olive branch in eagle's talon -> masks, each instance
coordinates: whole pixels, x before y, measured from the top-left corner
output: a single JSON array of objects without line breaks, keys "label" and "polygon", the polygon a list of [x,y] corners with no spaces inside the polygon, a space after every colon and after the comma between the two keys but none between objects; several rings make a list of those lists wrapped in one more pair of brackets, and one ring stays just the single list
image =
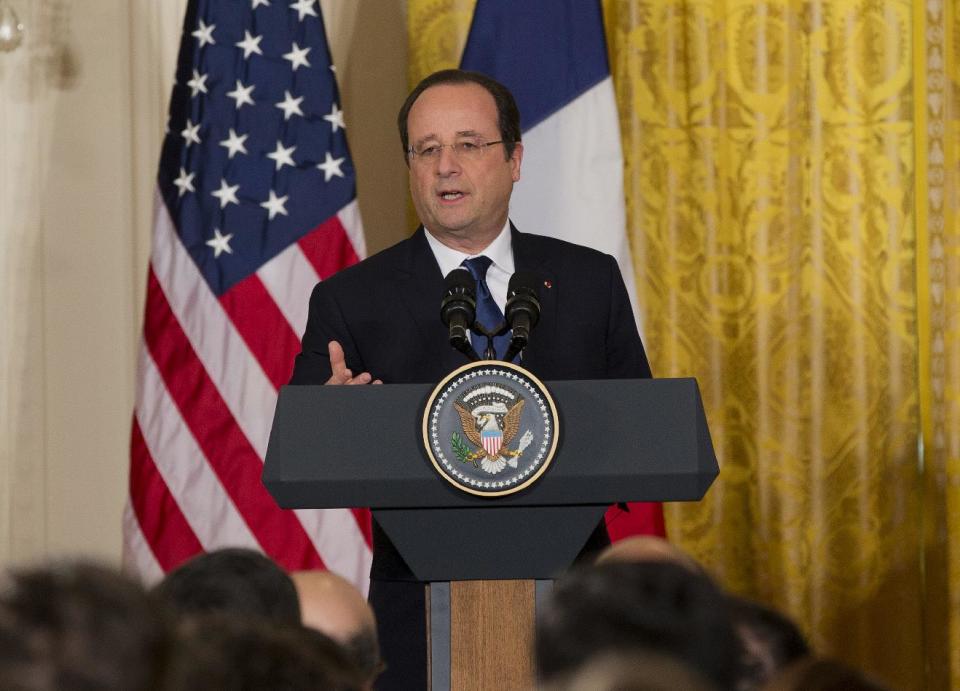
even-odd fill
[{"label": "olive branch in eagle's talon", "polygon": [[484,451],[472,453],[459,433],[453,432],[451,439],[451,444],[454,452],[461,462],[468,463],[472,463],[475,467],[479,467],[477,460],[484,456]]}]

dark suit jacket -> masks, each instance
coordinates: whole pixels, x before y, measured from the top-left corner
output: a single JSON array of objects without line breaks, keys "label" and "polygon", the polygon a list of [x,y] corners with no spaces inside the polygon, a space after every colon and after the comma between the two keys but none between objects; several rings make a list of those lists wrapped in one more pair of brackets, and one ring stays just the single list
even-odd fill
[{"label": "dark suit jacket", "polygon": [[[331,376],[327,343],[336,339],[343,347],[347,365],[355,375],[365,371],[387,383],[434,383],[468,360],[449,346],[448,332],[439,318],[444,278],[421,228],[408,239],[334,275],[313,288],[301,353],[297,356],[291,384],[321,384]],[[635,324],[624,282],[614,259],[598,251],[548,237],[522,233],[511,227],[515,269],[533,272],[544,280],[540,287],[541,316],[522,355],[522,365],[542,380],[622,378],[651,377],[650,370]],[[374,563],[370,574],[377,578],[410,578],[410,572],[374,522]]]}]

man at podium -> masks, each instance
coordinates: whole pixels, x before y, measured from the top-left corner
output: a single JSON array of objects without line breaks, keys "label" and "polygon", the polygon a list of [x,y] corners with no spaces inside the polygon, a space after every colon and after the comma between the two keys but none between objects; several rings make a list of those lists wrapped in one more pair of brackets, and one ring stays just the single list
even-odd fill
[{"label": "man at podium", "polygon": [[[651,377],[650,371],[618,265],[611,256],[567,242],[519,230],[509,221],[508,208],[514,183],[520,179],[523,153],[519,113],[513,96],[504,86],[483,74],[446,69],[430,75],[414,88],[399,111],[398,127],[409,174],[410,193],[422,226],[409,238],[319,283],[312,292],[307,326],[290,384],[433,383],[468,360],[450,347],[448,331],[439,318],[446,274],[463,265],[477,282],[477,319],[489,328],[503,319],[509,280],[517,270],[536,275],[541,306],[540,322],[520,356],[523,366],[542,380]],[[377,615],[383,656],[388,668],[377,688],[426,688],[426,626],[424,590],[375,521],[370,601]],[[600,524],[583,549],[586,553],[610,543],[604,526]],[[495,344],[497,357],[503,358],[510,335]],[[478,352],[484,352],[480,334],[472,334]]]}]

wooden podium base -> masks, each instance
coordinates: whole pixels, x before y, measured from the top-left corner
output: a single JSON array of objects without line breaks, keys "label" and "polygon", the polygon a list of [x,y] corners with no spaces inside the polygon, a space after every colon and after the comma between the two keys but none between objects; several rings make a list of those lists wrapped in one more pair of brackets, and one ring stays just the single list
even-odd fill
[{"label": "wooden podium base", "polygon": [[428,677],[431,691],[486,691],[490,689],[521,690],[534,688],[533,643],[537,600],[550,590],[551,581],[518,580],[484,580],[471,581],[435,582],[427,585],[428,621]]}]

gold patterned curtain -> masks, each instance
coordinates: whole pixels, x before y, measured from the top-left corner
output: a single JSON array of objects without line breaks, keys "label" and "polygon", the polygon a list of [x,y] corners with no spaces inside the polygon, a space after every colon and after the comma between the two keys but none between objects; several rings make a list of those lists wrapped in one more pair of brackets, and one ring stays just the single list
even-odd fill
[{"label": "gold patterned curtain", "polygon": [[[956,0],[847,0],[763,2],[752,0],[603,0],[610,54],[621,117],[629,230],[648,353],[656,375],[698,377],[722,471],[705,502],[668,507],[670,537],[707,565],[727,587],[777,606],[795,618],[820,652],[840,657],[902,688],[960,688],[960,177],[960,22]],[[473,0],[409,0],[410,80],[458,63],[473,7]]]},{"label": "gold patterned curtain", "polygon": [[916,39],[914,79],[917,121],[917,167],[916,190],[918,271],[920,405],[923,425],[924,473],[924,529],[927,617],[925,625],[934,682],[950,680],[950,688],[960,689],[960,5],[954,0],[929,0],[916,9],[914,34]]}]

